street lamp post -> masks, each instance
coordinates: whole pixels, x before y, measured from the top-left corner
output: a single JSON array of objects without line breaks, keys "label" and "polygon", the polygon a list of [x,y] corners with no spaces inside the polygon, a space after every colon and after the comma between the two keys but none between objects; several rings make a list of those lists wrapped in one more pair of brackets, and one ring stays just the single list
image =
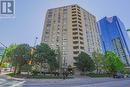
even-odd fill
[{"label": "street lamp post", "polygon": [[[36,45],[38,37],[35,38],[34,46],[31,48],[30,53],[30,60],[28,61],[29,67],[30,68],[32,68],[32,59],[34,52],[36,48]],[[28,70],[28,76],[29,74],[29,68]]]},{"label": "street lamp post", "polygon": [[38,37],[36,37],[35,40],[34,45],[34,49],[36,46],[36,42],[37,44]]}]

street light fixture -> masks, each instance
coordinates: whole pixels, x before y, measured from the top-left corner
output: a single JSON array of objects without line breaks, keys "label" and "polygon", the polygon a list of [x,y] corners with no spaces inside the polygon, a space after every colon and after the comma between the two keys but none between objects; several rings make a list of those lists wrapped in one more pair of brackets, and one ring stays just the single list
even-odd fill
[{"label": "street light fixture", "polygon": [[37,44],[38,37],[36,37],[35,40],[34,45],[34,49],[36,46],[36,42]]}]

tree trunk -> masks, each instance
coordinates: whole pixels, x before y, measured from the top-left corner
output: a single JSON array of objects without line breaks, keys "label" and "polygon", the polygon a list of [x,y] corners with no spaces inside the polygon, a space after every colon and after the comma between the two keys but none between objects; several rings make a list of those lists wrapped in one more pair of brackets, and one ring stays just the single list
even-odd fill
[{"label": "tree trunk", "polygon": [[18,72],[17,73],[18,75],[21,74],[21,65],[19,65],[18,68]]},{"label": "tree trunk", "polygon": [[42,63],[41,62],[40,67],[41,65],[40,74],[42,74]]},{"label": "tree trunk", "polygon": [[16,65],[14,70],[14,74],[16,74],[17,69],[17,65]]}]

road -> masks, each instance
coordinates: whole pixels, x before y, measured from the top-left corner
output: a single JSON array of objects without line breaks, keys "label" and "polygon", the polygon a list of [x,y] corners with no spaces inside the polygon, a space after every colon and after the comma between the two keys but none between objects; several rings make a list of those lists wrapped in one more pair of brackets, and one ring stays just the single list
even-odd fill
[{"label": "road", "polygon": [[130,87],[130,79],[121,79],[105,78],[85,78],[87,79],[83,78],[84,79],[79,78],[77,79],[61,80],[26,80],[26,81],[23,85],[23,87]]},{"label": "road", "polygon": [[8,79],[0,78],[0,87],[130,87],[130,79],[121,79],[105,78],[80,78],[70,79],[64,80],[58,79],[48,80],[50,79],[46,80],[30,79],[23,80],[21,81]]},{"label": "road", "polygon": [[21,87],[19,86],[25,82],[23,81],[12,80],[0,78],[0,87]]}]

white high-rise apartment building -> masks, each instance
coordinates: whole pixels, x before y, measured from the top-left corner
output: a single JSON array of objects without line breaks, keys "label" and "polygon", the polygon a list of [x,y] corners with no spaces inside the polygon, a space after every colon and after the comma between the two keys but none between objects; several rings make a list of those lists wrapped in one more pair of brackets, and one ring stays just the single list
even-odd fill
[{"label": "white high-rise apartment building", "polygon": [[76,58],[81,51],[85,52],[91,55],[93,51],[100,51],[100,42],[99,35],[96,23],[96,19],[94,15],[91,14],[82,8],[77,5],[71,5],[67,6],[61,7],[49,9],[47,12],[45,20],[43,34],[42,39],[42,43],[46,43],[47,44],[52,48],[56,50],[56,49],[60,49],[61,57],[61,63],[63,64],[65,61],[65,64],[73,66],[75,61],[74,58]]}]

